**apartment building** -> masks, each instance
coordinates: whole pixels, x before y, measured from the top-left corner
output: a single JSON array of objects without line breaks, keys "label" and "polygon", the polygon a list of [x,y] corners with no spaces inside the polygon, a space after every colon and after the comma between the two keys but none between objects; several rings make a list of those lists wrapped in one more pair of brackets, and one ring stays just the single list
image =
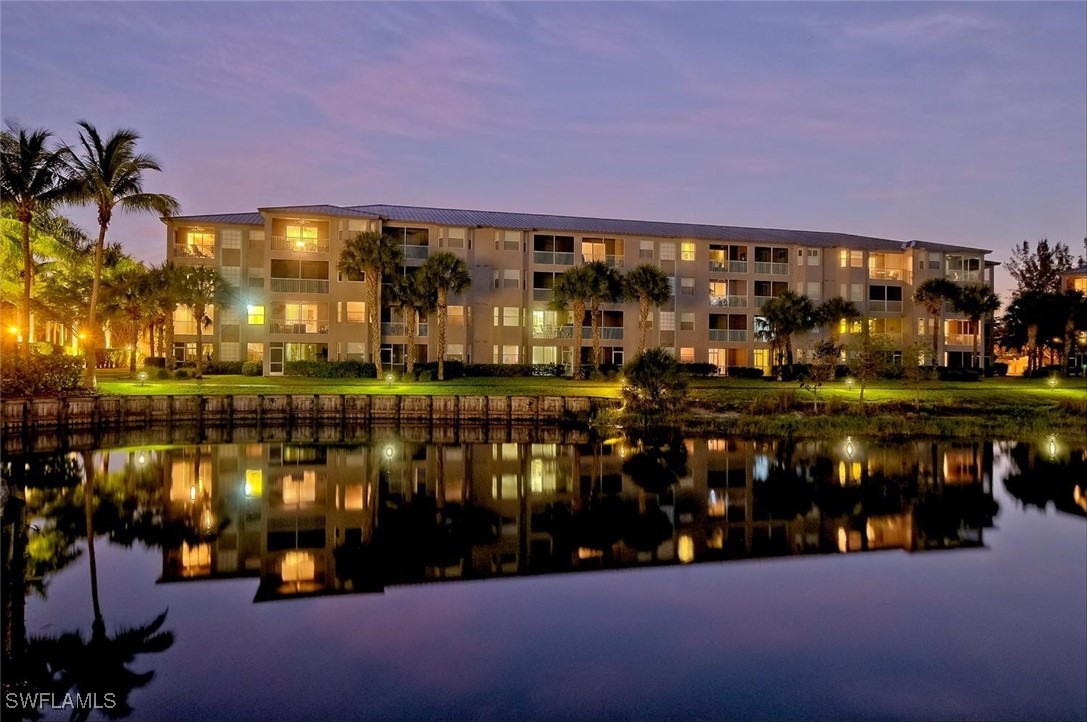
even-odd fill
[{"label": "apartment building", "polygon": [[[673,301],[651,313],[649,343],[672,349],[680,360],[712,363],[723,369],[749,365],[769,370],[772,361],[768,345],[757,340],[761,306],[788,288],[817,302],[839,295],[853,301],[865,313],[870,330],[899,345],[931,339],[934,319],[911,301],[914,287],[928,278],[945,276],[958,282],[992,282],[995,263],[985,261],[987,250],[920,241],[901,241],[839,233],[385,205],[262,207],[253,213],[181,216],[167,219],[167,258],[178,264],[212,264],[240,291],[236,307],[212,310],[213,325],[200,352],[223,361],[262,361],[266,374],[280,374],[291,360],[366,360],[366,280],[342,276],[335,268],[344,240],[361,231],[381,231],[403,245],[405,271],[421,265],[429,255],[441,250],[463,257],[472,275],[472,289],[450,300],[446,357],[473,363],[571,363],[575,352],[588,362],[592,343],[586,317],[581,350],[573,349],[572,319],[550,307],[556,277],[576,264],[597,259],[623,271],[644,263],[658,266],[673,280]],[[602,342],[605,363],[621,364],[637,351],[637,304],[628,302],[603,305]],[[937,361],[952,366],[969,364],[975,329],[970,321],[946,309]],[[393,308],[381,308],[382,361],[402,364],[406,346],[404,319]],[[175,356],[190,359],[197,353],[194,322],[186,309],[177,310]],[[424,323],[418,336],[418,359],[435,359],[437,342]],[[802,361],[815,337],[793,342]],[[841,328],[845,342],[862,327]]]}]

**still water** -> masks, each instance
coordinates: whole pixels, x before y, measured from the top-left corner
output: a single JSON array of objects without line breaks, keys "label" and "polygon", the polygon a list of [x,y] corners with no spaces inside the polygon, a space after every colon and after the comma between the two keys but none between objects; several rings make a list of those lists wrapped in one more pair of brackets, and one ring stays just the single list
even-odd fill
[{"label": "still water", "polygon": [[[59,706],[65,692],[98,695],[90,719],[123,714],[138,720],[247,719],[585,719],[856,718],[1087,719],[1087,463],[1084,450],[1054,442],[798,442],[678,438],[571,443],[415,443],[390,432],[358,445],[269,442],[144,446],[4,457],[5,645],[4,692],[52,692]],[[47,708],[45,719],[68,719],[73,710]],[[4,720],[20,714],[5,693]],[[24,543],[26,571],[11,561]]]}]

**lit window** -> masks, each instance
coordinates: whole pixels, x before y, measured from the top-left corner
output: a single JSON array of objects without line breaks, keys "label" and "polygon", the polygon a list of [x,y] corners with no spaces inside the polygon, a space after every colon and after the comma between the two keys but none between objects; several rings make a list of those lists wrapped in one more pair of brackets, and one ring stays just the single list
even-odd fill
[{"label": "lit window", "polygon": [[264,348],[263,343],[247,343],[247,361],[260,363],[263,362],[263,352]]},{"label": "lit window", "polygon": [[694,363],[694,347],[680,347],[680,353],[679,360],[683,363]]},{"label": "lit window", "polygon": [[464,344],[447,344],[446,349],[446,360],[463,360],[464,356]]},{"label": "lit window", "polygon": [[263,492],[263,471],[259,469],[248,469],[245,473],[245,481],[244,490],[245,496],[250,498],[261,497]]},{"label": "lit window", "polygon": [[516,327],[521,325],[521,311],[520,307],[505,307],[502,309],[503,313],[503,326]]},{"label": "lit window", "polygon": [[344,302],[344,319],[346,322],[361,323],[366,321],[365,302],[349,302]]},{"label": "lit window", "polygon": [[465,309],[463,305],[447,306],[447,321],[449,326],[464,326],[465,322]]},{"label": "lit window", "polygon": [[349,484],[344,486],[343,507],[346,510],[360,510],[364,508],[364,484]]},{"label": "lit window", "polygon": [[692,242],[683,242],[681,245],[681,260],[686,261],[695,261],[695,244]]},{"label": "lit window", "polygon": [[286,238],[291,248],[300,250],[315,249],[318,243],[318,230],[316,226],[306,225],[286,225]]},{"label": "lit window", "polygon": [[247,307],[248,325],[263,325],[265,322],[265,305],[250,305]]}]

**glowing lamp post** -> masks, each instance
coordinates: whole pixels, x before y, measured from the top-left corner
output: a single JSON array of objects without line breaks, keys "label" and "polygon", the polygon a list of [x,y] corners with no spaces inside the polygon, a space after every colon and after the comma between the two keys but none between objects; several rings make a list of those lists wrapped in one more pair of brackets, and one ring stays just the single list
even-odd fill
[{"label": "glowing lamp post", "polygon": [[146,382],[148,378],[148,371],[142,371],[138,373],[138,378],[141,386],[145,386]]}]

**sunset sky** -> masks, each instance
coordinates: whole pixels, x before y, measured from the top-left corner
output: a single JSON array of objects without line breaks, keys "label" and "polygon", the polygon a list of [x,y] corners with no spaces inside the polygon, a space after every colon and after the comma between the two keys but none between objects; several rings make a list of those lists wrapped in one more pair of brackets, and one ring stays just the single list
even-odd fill
[{"label": "sunset sky", "polygon": [[[1004,261],[1013,243],[1047,237],[1082,253],[1087,220],[1087,3],[844,3],[561,3],[2,3],[2,117],[74,140],[77,119],[86,118],[103,130],[132,126],[144,136],[139,147],[158,156],[166,172],[148,178],[148,189],[175,194],[186,213],[243,212],[262,206],[311,203],[423,205],[837,231],[980,246]],[[158,263],[165,256],[165,233],[157,219],[127,217],[117,219],[110,235],[142,259]],[[93,213],[70,213],[90,228]]]}]

